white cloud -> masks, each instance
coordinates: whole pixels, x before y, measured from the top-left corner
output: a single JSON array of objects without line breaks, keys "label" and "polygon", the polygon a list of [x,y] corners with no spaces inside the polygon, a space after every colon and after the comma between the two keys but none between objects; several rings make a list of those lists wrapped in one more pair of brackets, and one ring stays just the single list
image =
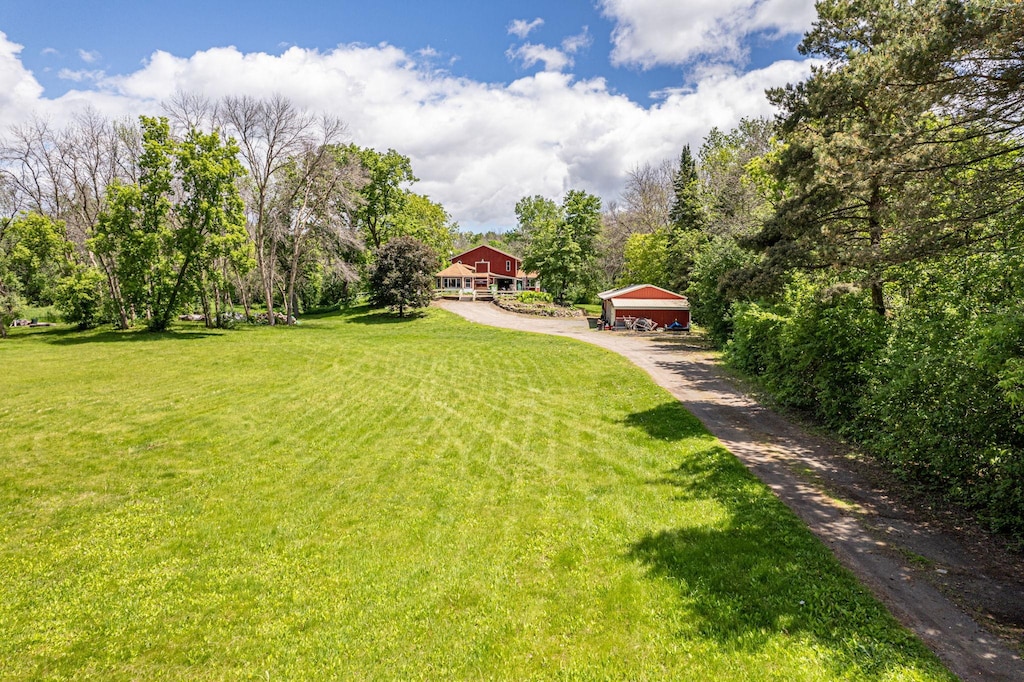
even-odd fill
[{"label": "white cloud", "polygon": [[506,54],[509,59],[516,59],[520,60],[524,68],[530,68],[539,62],[543,62],[545,71],[561,71],[566,68],[573,65],[573,61],[566,53],[559,49],[540,44],[526,43],[518,47],[509,49]]},{"label": "white cloud", "polygon": [[345,45],[324,53],[292,47],[282,54],[244,53],[232,47],[208,49],[184,58],[156,51],[137,72],[103,77],[57,98],[48,98],[18,58],[19,47],[0,35],[0,131],[25,119],[34,111],[60,125],[88,105],[111,118],[159,112],[159,102],[179,90],[199,92],[213,99],[230,94],[270,95],[278,92],[311,111],[327,111],[346,121],[354,143],[379,149],[394,148],[409,156],[420,182],[415,189],[442,203],[465,230],[514,227],[514,205],[522,196],[536,194],[559,198],[570,188],[584,189],[611,200],[619,194],[629,170],[645,162],[676,159],[684,143],[696,148],[712,125],[729,129],[742,117],[772,113],[762,90],[807,77],[808,62],[783,62],[744,75],[728,68],[709,72],[690,90],[666,90],[655,104],[643,106],[609,90],[603,79],[577,80],[572,74],[544,70],[507,84],[483,83],[436,70],[431,61],[389,45]]},{"label": "white cloud", "polygon": [[522,19],[517,19],[512,21],[507,29],[509,34],[514,35],[521,39],[525,39],[533,30],[543,25],[544,21],[540,18],[536,18],[529,22]]},{"label": "white cloud", "polygon": [[83,49],[79,49],[78,54],[81,60],[87,63],[91,64],[97,62],[101,58],[101,54],[97,51],[88,51]]},{"label": "white cloud", "polygon": [[599,0],[604,15],[614,21],[612,63],[618,65],[635,65],[647,68],[659,65],[675,65],[688,63],[702,56],[733,63],[742,62],[746,53],[743,40],[753,34],[764,33],[773,36],[802,33],[810,27],[815,17],[814,0],[679,0],[667,3],[662,0]]},{"label": "white cloud", "polygon": [[0,31],[0,121],[20,122],[26,119],[39,101],[43,91],[42,87],[20,61],[19,55],[23,47],[8,40],[6,34]]},{"label": "white cloud", "polygon": [[58,78],[75,82],[94,81],[99,81],[105,77],[105,72],[101,70],[73,70],[64,68],[58,71]]},{"label": "white cloud", "polygon": [[60,56],[61,54],[56,48],[48,47],[41,50],[40,54],[44,56]]},{"label": "white cloud", "polygon": [[589,47],[592,43],[592,39],[589,33],[588,27],[584,27],[581,33],[576,35],[565,38],[562,42],[562,48],[566,53],[573,54]]}]

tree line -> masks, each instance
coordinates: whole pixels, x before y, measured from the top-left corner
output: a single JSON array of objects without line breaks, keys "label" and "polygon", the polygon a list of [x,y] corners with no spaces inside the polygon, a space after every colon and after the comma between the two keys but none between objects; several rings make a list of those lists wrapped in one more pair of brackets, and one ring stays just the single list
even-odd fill
[{"label": "tree line", "polygon": [[822,60],[806,81],[768,92],[780,112],[775,120],[745,120],[733,131],[712,130],[695,156],[686,148],[676,164],[641,167],[632,173],[621,201],[604,212],[600,263],[606,283],[649,282],[688,293],[697,321],[735,366],[757,376],[779,404],[804,412],[862,446],[911,483],[973,511],[984,524],[1024,543],[1024,72],[1024,4],[946,0],[902,2],[824,0],[799,50]]},{"label": "tree line", "polygon": [[136,121],[106,119],[93,110],[83,112],[60,130],[37,118],[13,129],[0,143],[0,335],[23,303],[58,306],[66,319],[86,328],[107,321],[122,329],[140,324],[161,331],[182,311],[198,310],[209,326],[231,324],[237,317],[293,322],[300,310],[335,304],[354,295],[354,285],[374,261],[374,252],[398,236],[414,237],[438,254],[449,253],[458,228],[441,205],[411,190],[416,181],[409,158],[393,150],[382,152],[348,142],[343,122],[301,110],[286,98],[227,97],[215,102],[193,94],[178,94],[163,106],[162,116],[142,116]]}]

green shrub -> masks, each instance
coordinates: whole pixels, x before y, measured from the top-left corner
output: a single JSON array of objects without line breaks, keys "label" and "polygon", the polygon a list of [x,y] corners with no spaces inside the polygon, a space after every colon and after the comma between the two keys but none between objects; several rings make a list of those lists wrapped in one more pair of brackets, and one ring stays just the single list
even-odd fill
[{"label": "green shrub", "polygon": [[727,290],[728,277],[730,273],[750,263],[753,258],[751,253],[743,249],[732,239],[717,237],[703,246],[694,259],[693,269],[690,274],[690,285],[685,292],[690,300],[693,320],[706,330],[716,346],[723,347],[731,337],[733,320],[729,310],[735,299]]},{"label": "green shrub", "polygon": [[55,305],[62,314],[65,321],[74,324],[83,329],[90,328],[110,319],[110,315],[106,314],[107,300],[104,275],[95,268],[78,268],[70,275],[62,280],[56,291]]},{"label": "green shrub", "polygon": [[989,527],[1024,541],[1024,405],[1015,402],[1016,392],[1004,388],[1013,384],[1013,371],[1020,354],[1021,337],[1013,333],[1015,313],[975,315],[968,325],[964,320],[972,312],[936,300],[934,306],[904,309],[895,316],[892,333],[882,353],[861,406],[862,438],[899,476],[918,483],[970,509]]},{"label": "green shrub", "polygon": [[825,424],[847,433],[857,416],[857,403],[864,392],[871,366],[885,339],[884,321],[872,311],[866,296],[858,292],[844,292],[825,296],[805,282],[790,286],[783,304],[767,307],[752,303],[734,304],[732,313],[733,337],[727,346],[727,359],[733,367],[760,377],[765,387],[782,405],[807,412]]},{"label": "green shrub", "polygon": [[522,303],[553,303],[553,297],[550,293],[538,291],[527,290],[521,292],[516,295],[516,300]]}]

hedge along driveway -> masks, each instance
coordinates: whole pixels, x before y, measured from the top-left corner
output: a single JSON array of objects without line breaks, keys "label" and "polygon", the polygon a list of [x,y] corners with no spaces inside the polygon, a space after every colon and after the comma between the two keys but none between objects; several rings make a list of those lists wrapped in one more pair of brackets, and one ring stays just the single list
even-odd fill
[{"label": "hedge along driveway", "polygon": [[403,322],[365,311],[314,319],[296,328],[212,332],[188,327],[169,334],[22,332],[0,347],[7,387],[0,400],[4,447],[0,456],[0,678],[154,678],[169,679],[310,678],[929,679],[953,679],[918,641],[901,628],[781,503],[666,393],[623,359],[585,344],[479,327],[436,310]]}]

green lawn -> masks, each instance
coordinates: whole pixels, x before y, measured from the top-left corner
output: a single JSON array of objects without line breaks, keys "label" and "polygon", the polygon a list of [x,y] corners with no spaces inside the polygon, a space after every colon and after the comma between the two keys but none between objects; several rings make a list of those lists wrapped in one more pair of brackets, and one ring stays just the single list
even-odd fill
[{"label": "green lawn", "polygon": [[575,304],[575,307],[582,310],[586,315],[591,316],[600,316],[602,313],[602,306],[599,304]]},{"label": "green lawn", "polygon": [[531,679],[953,679],[921,645],[898,626],[776,499],[713,440],[671,397],[623,359],[583,343],[474,326],[440,310],[403,322],[363,311],[308,320],[298,327],[221,332],[189,327],[167,334],[17,330],[0,348],[4,387],[0,407],[0,679]]}]

